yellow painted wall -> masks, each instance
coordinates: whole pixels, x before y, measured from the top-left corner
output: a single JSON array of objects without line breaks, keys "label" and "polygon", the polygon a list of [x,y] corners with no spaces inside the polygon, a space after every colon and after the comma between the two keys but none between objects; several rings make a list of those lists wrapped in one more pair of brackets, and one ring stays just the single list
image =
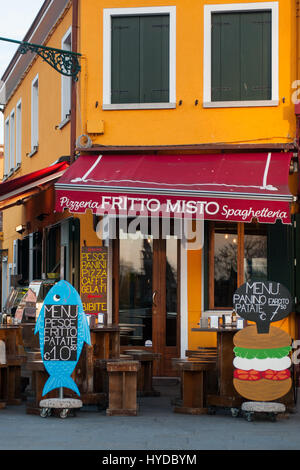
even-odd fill
[{"label": "yellow painted wall", "polygon": [[[61,75],[40,58],[37,56],[7,104],[4,113],[4,120],[8,117],[20,99],[22,100],[22,132],[21,167],[10,178],[15,178],[49,166],[61,157],[70,155],[70,122],[60,130],[55,128],[61,123]],[[31,221],[31,227],[22,235],[26,236],[42,225],[34,218],[41,212],[47,212],[49,193],[42,196],[33,197],[25,206],[20,207],[16,206],[3,211],[4,239],[3,248],[8,250],[8,263],[12,262],[12,252],[13,240],[21,237],[15,231],[15,226]],[[38,73],[39,79],[39,145],[38,152],[31,157],[27,157],[31,150],[31,83]],[[51,36],[45,45],[61,49],[61,42],[63,37],[72,24],[72,10],[69,9],[54,29]],[[51,216],[51,224],[68,215],[56,214]],[[50,225],[49,219],[45,219],[46,224]],[[50,202],[53,204],[53,196]]]},{"label": "yellow painted wall", "polygon": [[[240,3],[240,0],[232,0],[228,2],[216,0],[166,0],[162,2],[158,0],[129,0],[125,3],[121,0],[104,0],[100,2],[93,0],[83,0],[81,4],[81,16],[80,41],[81,49],[86,58],[82,62],[83,68],[81,76],[82,118],[82,129],[86,131],[86,121],[104,121],[104,135],[92,136],[93,144],[108,145],[171,145],[205,143],[237,143],[292,142],[295,136],[295,128],[294,107],[291,101],[292,90],[291,85],[296,78],[296,21],[295,2],[291,0],[279,0],[279,62],[280,66],[279,79],[279,105],[275,107],[204,109],[202,105],[203,97],[203,19],[204,5],[224,3]],[[102,111],[103,96],[102,92],[103,82],[102,52],[103,48],[103,8],[115,8],[157,6],[176,5],[177,26],[176,57],[176,86],[177,108],[166,110],[134,110]],[[195,100],[199,100],[199,104],[195,107]],[[182,106],[177,105],[182,99]]]}]

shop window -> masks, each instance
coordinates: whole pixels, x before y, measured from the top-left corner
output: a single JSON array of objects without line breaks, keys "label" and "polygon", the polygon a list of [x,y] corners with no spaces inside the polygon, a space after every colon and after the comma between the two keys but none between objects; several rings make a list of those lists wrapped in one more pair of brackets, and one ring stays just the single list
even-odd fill
[{"label": "shop window", "polygon": [[80,223],[79,219],[71,218],[64,221],[58,224],[48,227],[46,231],[46,265],[46,275],[53,273],[57,279],[64,279],[70,282],[78,291],[80,281],[79,277],[80,267]]},{"label": "shop window", "polygon": [[19,284],[24,285],[29,285],[29,236],[25,236],[22,240],[17,240],[16,247],[16,258],[17,262],[16,273],[20,277]]},{"label": "shop window", "polygon": [[246,101],[250,105],[278,105],[278,5],[276,1],[267,3],[249,3],[233,5],[213,5],[205,6],[205,35],[204,80],[204,106],[244,106]]},{"label": "shop window", "polygon": [[56,225],[48,229],[47,244],[46,267],[47,273],[54,273],[59,274],[60,270],[60,257],[61,253],[60,244],[60,238],[61,234],[60,225]]},{"label": "shop window", "polygon": [[233,295],[238,286],[245,282],[255,279],[266,280],[269,274],[268,259],[268,226],[261,224],[248,224],[210,223],[206,232],[208,237],[206,245],[208,252],[207,261],[208,259],[208,283],[205,284],[208,289],[208,296],[207,303],[209,309],[223,309],[232,308],[232,301]]},{"label": "shop window", "polygon": [[32,234],[32,256],[31,254],[32,260],[32,279],[34,280],[43,278],[42,277],[42,233],[40,232],[36,232]]},{"label": "shop window", "polygon": [[175,107],[176,100],[175,95],[175,7],[153,7],[147,8],[110,9],[104,10],[104,101],[103,109],[130,108]]}]

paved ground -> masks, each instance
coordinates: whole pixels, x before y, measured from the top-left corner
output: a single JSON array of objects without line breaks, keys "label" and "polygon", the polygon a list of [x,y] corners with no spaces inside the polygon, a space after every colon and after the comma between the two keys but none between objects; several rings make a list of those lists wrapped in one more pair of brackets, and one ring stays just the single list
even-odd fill
[{"label": "paved ground", "polygon": [[178,389],[174,385],[165,385],[160,388],[161,397],[141,398],[138,417],[112,417],[106,416],[105,411],[98,411],[94,408],[84,409],[78,412],[77,416],[64,419],[52,416],[47,418],[25,414],[25,405],[8,407],[0,412],[0,450],[152,450],[236,450],[240,449],[255,450],[300,450],[300,406],[297,413],[273,422],[266,420],[256,420],[248,423],[244,418],[233,418],[230,413],[219,412],[215,415],[192,416],[172,413],[171,398],[178,393]]}]

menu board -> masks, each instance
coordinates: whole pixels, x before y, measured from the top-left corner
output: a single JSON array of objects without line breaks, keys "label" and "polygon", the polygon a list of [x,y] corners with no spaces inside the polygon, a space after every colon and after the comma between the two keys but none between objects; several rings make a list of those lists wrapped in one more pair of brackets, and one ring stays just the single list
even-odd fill
[{"label": "menu board", "polygon": [[80,294],[84,310],[86,314],[93,315],[104,314],[105,319],[107,312],[107,276],[108,254],[107,247],[99,246],[86,247],[85,245],[81,250]]},{"label": "menu board", "polygon": [[236,290],[233,296],[233,307],[238,315],[247,320],[256,322],[258,331],[262,333],[268,333],[270,322],[275,322],[284,318],[287,317],[292,310],[292,299],[288,290],[281,283],[270,281],[251,281],[244,284]]},{"label": "menu board", "polygon": [[44,361],[77,361],[77,348],[78,326],[78,305],[45,305],[44,314]]}]

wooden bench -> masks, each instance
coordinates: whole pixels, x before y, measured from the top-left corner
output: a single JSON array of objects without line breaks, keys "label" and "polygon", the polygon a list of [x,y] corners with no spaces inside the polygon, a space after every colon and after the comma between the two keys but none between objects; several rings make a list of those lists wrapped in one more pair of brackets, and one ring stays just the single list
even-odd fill
[{"label": "wooden bench", "polygon": [[140,367],[140,363],[138,361],[130,360],[122,360],[106,361],[106,368],[108,373],[109,383],[109,406],[105,413],[110,416],[115,415],[136,416],[138,411],[137,398],[137,373]]},{"label": "wooden bench", "polygon": [[124,355],[129,355],[132,359],[140,362],[140,368],[138,372],[138,382],[137,386],[138,394],[142,396],[159,396],[160,394],[158,391],[154,390],[152,381],[153,377],[153,360],[161,360],[161,354],[150,351],[141,350],[133,349],[128,350],[124,350]]},{"label": "wooden bench", "polygon": [[207,412],[206,404],[207,386],[207,373],[214,370],[217,364],[213,361],[208,361],[193,359],[173,359],[173,367],[180,370],[182,383],[181,385],[182,401],[181,405],[174,406],[174,412],[178,413],[197,414],[206,414]]}]

